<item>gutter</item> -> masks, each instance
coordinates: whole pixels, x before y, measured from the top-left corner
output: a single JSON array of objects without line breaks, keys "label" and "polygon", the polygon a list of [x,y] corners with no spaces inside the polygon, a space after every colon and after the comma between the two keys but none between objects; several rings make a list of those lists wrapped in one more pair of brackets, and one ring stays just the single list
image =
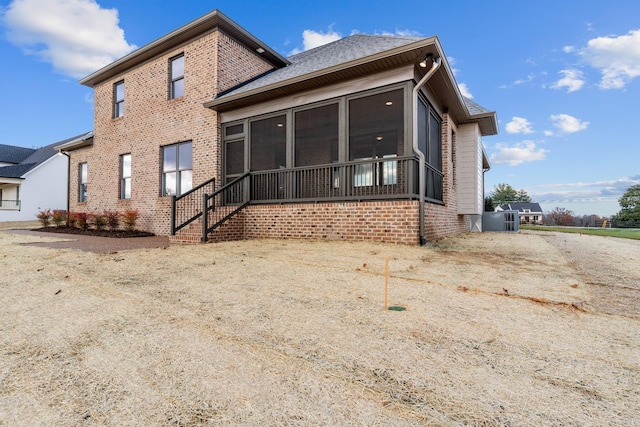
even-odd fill
[{"label": "gutter", "polygon": [[424,166],[425,162],[425,155],[419,150],[418,143],[418,94],[420,90],[440,67],[441,61],[440,57],[434,59],[432,55],[428,53],[427,57],[432,59],[432,64],[431,68],[416,85],[413,89],[412,93],[413,111],[413,152],[418,155],[419,161],[419,241],[421,246],[426,245],[425,228],[424,224],[425,214],[425,170]]}]

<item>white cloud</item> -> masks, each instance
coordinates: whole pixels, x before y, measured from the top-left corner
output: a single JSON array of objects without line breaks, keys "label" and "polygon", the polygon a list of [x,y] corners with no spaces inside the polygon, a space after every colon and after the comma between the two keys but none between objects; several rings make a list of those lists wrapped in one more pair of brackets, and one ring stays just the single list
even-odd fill
[{"label": "white cloud", "polygon": [[576,214],[613,214],[619,210],[618,200],[630,186],[640,183],[640,175],[616,179],[591,182],[581,182],[559,183],[539,185],[527,191],[530,196],[539,203],[552,207],[559,206],[569,206],[572,210],[577,209]]},{"label": "white cloud", "polygon": [[561,50],[566,53],[571,53],[575,51],[575,47],[573,46],[566,46]]},{"label": "white cloud", "polygon": [[589,123],[590,122],[582,121],[570,115],[566,114],[559,114],[555,115],[551,115],[550,119],[553,123],[555,127],[565,134],[570,133],[574,133],[579,131],[584,130],[588,127]]},{"label": "white cloud", "polygon": [[534,132],[531,127],[531,123],[527,119],[515,116],[514,116],[510,122],[505,126],[506,133],[515,134],[529,134]]},{"label": "white cloud", "polygon": [[603,89],[617,89],[622,88],[633,79],[640,76],[640,29],[630,31],[627,35],[617,36],[599,37],[588,41],[587,46],[580,51],[581,56],[588,64],[597,69],[603,74],[599,86]]},{"label": "white cloud", "polygon": [[7,36],[10,41],[23,49],[25,53],[37,56],[43,60],[52,64],[57,71],[75,78],[83,77],[93,72],[135,49],[135,45],[128,44],[125,39],[124,32],[119,26],[118,13],[116,9],[104,9],[94,0],[13,0],[6,8],[1,19],[8,30]]},{"label": "white cloud", "polygon": [[302,49],[298,48],[294,49],[289,53],[292,55],[327,44],[334,41],[338,40],[342,38],[341,34],[329,28],[327,32],[316,31],[308,29],[303,31],[302,35],[303,41],[303,45]]},{"label": "white cloud", "polygon": [[567,88],[567,92],[570,93],[579,90],[584,86],[585,82],[584,76],[582,71],[573,69],[566,69],[559,72],[564,76],[550,87],[554,89],[558,89]]},{"label": "white cloud", "polygon": [[527,162],[531,162],[545,159],[547,151],[538,147],[534,141],[523,141],[512,145],[504,144],[497,144],[496,147],[498,151],[490,156],[491,163],[498,164],[506,164],[510,166],[515,166]]},{"label": "white cloud", "polygon": [[396,31],[392,33],[393,32],[388,32],[384,31],[379,34],[384,35],[398,36],[405,37],[420,37],[421,33],[417,31],[413,30],[405,29],[404,30],[396,29]]},{"label": "white cloud", "polygon": [[465,97],[472,100],[473,96],[465,83],[459,83],[458,86],[459,89],[461,94]]}]

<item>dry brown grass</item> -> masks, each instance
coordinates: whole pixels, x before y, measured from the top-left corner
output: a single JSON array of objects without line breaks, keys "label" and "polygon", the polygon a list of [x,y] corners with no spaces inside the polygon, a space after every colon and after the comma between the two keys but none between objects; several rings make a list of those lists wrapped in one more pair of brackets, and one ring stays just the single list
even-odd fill
[{"label": "dry brown grass", "polygon": [[[250,241],[127,251],[105,255],[19,245],[42,238],[0,233],[0,425],[148,425],[613,425],[640,425],[640,318],[630,311],[602,312],[594,302],[594,292],[566,250],[558,250],[546,236],[534,234],[466,234],[421,248],[367,243],[288,241]],[[621,269],[640,276],[638,246],[623,246],[626,257]],[[389,304],[407,307],[403,313],[383,310],[385,259],[389,257]]]}]

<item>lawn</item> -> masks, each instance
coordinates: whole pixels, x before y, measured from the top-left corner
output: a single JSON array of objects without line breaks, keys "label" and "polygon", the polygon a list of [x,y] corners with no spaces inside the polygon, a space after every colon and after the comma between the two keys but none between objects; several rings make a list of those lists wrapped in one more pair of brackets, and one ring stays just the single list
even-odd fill
[{"label": "lawn", "polygon": [[527,230],[550,231],[568,233],[576,233],[592,235],[613,237],[640,240],[640,229],[610,228],[598,228],[576,227],[543,226],[535,226],[521,225],[520,229]]}]

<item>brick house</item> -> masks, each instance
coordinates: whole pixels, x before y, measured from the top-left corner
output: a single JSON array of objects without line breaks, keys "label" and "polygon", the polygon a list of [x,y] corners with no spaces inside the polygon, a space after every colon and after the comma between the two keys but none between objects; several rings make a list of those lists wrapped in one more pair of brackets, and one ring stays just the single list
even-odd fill
[{"label": "brick house", "polygon": [[215,10],[80,80],[95,91],[94,138],[90,141],[57,147],[70,155],[71,182],[70,209],[76,211],[137,209],[140,213],[139,228],[184,241],[267,238],[363,239],[414,244],[448,234],[470,230],[479,221],[483,208],[483,175],[489,166],[480,138],[497,133],[497,115],[461,95],[437,37],[426,38],[356,35],[286,58],[274,51],[219,11]]}]

